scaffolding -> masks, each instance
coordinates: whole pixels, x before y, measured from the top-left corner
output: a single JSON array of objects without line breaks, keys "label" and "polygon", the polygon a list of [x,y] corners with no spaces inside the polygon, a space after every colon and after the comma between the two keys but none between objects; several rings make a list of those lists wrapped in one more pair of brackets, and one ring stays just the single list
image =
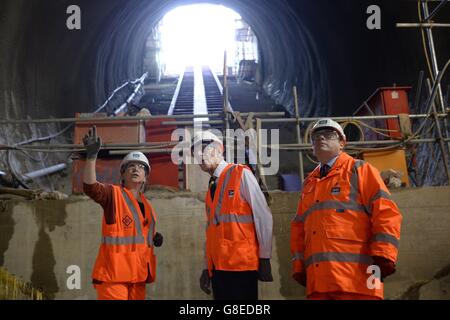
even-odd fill
[{"label": "scaffolding", "polygon": [[[179,128],[188,127],[194,127],[195,118],[215,117],[222,116],[224,120],[216,120],[204,121],[203,125],[222,125],[227,124],[225,128],[249,130],[247,129],[254,128],[258,137],[256,142],[258,154],[261,152],[274,149],[300,152],[310,155],[312,150],[310,139],[310,133],[312,126],[321,117],[299,118],[286,118],[284,112],[265,112],[243,113],[231,112],[202,115],[142,116],[100,117],[47,119],[0,120],[0,124],[12,124],[16,125],[34,123],[92,122],[133,120],[142,121],[160,119],[166,119],[160,125],[175,126]],[[374,119],[398,119],[402,138],[385,140],[366,140],[362,137],[357,141],[348,141],[346,147],[347,152],[355,154],[362,151],[391,150],[398,148],[408,148],[416,144],[429,143],[433,144],[437,143],[445,148],[444,143],[449,143],[450,139],[443,135],[449,132],[440,126],[440,122],[449,117],[449,113],[437,113],[431,107],[431,112],[424,114],[336,117],[331,118],[341,123],[344,127],[348,124],[355,124],[380,133],[384,128],[375,128],[368,124]],[[169,153],[190,150],[190,141],[181,142],[177,140],[172,141],[120,144],[114,143],[102,145],[102,149],[112,154],[124,154],[132,150],[139,150],[145,153]],[[292,124],[298,128],[297,143],[289,144],[262,144],[259,136],[265,124],[277,124],[275,123]],[[81,153],[85,151],[84,146],[79,144],[36,144],[16,146],[0,145],[0,150],[12,150],[28,152],[56,152]],[[448,163],[448,152],[441,152],[441,160],[445,165],[448,181],[450,181],[450,175]],[[408,118],[413,125],[417,121],[418,129],[412,133],[411,128],[405,128],[403,117]],[[429,137],[429,128],[432,123],[440,129],[434,137]],[[431,106],[437,92],[435,84],[433,93],[428,100]],[[300,175],[305,173],[299,164]],[[261,168],[261,163],[256,164]],[[224,134],[225,140],[228,135]]]},{"label": "scaffolding", "polygon": [[256,69],[255,66],[258,61],[257,39],[252,29],[247,22],[242,19],[236,19],[235,22],[236,27],[235,32],[235,40],[236,46],[235,57],[234,74],[240,79],[245,78],[245,74],[251,72]]},{"label": "scaffolding", "polygon": [[[429,76],[424,82],[424,72],[420,72],[417,88],[416,99],[414,105],[415,111],[419,110],[419,106],[423,83],[425,83],[426,89],[430,96],[437,95],[430,103],[426,105],[425,112],[430,113],[435,120],[435,127],[436,135],[441,138],[437,141],[448,176],[448,161],[447,157],[449,153],[450,147],[448,127],[448,117],[443,117],[442,125],[435,115],[438,113],[450,113],[443,93],[441,84],[442,76],[450,61],[450,56],[446,64],[441,68],[438,63],[435,46],[435,41],[433,33],[433,28],[446,28],[450,27],[450,23],[437,23],[432,19],[448,4],[448,0],[417,0],[417,6],[418,22],[414,23],[397,23],[396,28],[419,28],[421,36],[423,48],[428,70]],[[434,8],[430,11],[429,3],[435,3]],[[422,150],[422,154],[426,157],[429,150]]]}]

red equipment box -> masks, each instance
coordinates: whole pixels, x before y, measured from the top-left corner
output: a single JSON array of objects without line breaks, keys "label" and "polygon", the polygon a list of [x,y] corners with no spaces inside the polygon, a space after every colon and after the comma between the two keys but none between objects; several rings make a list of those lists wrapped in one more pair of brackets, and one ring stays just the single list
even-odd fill
[{"label": "red equipment box", "polygon": [[[120,164],[122,160],[121,158],[115,158],[113,159],[97,159],[96,164],[97,181],[104,183],[120,185]],[[72,193],[77,194],[83,193],[83,173],[86,161],[85,159],[79,159],[73,161],[72,186]]]},{"label": "red equipment box", "polygon": [[[149,158],[152,167],[152,171],[150,175],[150,185],[161,185],[168,186],[179,189],[179,171],[178,166],[172,162],[171,155],[170,153],[150,153]],[[164,142],[171,141],[172,132],[178,128],[174,126],[161,125],[161,122],[167,121],[171,121],[171,119],[165,118],[160,118],[153,120],[149,120],[145,122],[146,142]],[[170,147],[162,147],[166,149]]]},{"label": "red equipment box", "polygon": [[[367,104],[363,104],[354,114],[355,116],[388,115],[397,115],[401,113],[409,114],[410,110],[408,100],[408,92],[412,87],[383,87],[378,89],[367,99]],[[373,131],[368,129],[364,129],[365,140],[375,140],[398,139],[402,137],[399,124],[398,119],[378,119],[366,121],[365,122],[377,128],[392,130],[392,132],[383,132],[390,136],[388,137],[378,134]]]},{"label": "red equipment box", "polygon": [[[111,121],[99,121],[91,120],[93,121],[81,122],[75,122],[74,141],[75,144],[83,144],[82,140],[84,136],[93,125],[95,125],[97,129],[97,133],[101,138],[103,144],[140,143],[145,141],[145,130],[143,121],[135,120]],[[76,118],[82,118],[85,116],[97,117],[101,118],[107,116],[104,114],[87,114],[77,113]]]}]

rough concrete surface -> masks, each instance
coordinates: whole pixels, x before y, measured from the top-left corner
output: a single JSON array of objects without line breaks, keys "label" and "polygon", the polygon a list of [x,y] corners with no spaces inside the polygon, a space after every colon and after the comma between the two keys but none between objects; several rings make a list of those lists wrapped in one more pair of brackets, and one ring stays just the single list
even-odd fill
[{"label": "rough concrete surface", "polygon": [[[101,227],[101,207],[86,197],[75,196],[63,201],[40,201],[6,200],[0,201],[0,264],[10,272],[33,284],[36,288],[43,288],[49,299],[95,299],[96,295],[91,283],[90,276],[99,246]],[[450,187],[437,187],[433,188],[409,189],[393,192],[393,197],[404,215],[397,273],[385,280],[385,298],[390,299],[449,299],[450,281]],[[205,219],[203,193],[187,193],[152,192],[147,194],[158,215],[157,230],[164,235],[164,245],[156,250],[158,266],[156,283],[148,286],[147,299],[210,299],[198,288],[198,280],[202,267]],[[305,299],[304,290],[291,279],[291,256],[289,251],[290,223],[296,209],[299,193],[273,192],[274,203],[272,209],[274,220],[274,236],[272,264],[274,283],[260,283],[260,299]],[[81,271],[81,289],[68,290],[67,282],[71,275],[66,269],[73,265],[79,266]]]}]

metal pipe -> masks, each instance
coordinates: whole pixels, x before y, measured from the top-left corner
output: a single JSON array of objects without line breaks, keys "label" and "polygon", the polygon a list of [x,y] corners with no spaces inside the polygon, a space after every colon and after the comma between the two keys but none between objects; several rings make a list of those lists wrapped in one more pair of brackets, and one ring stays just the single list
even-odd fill
[{"label": "metal pipe", "polygon": [[441,1],[437,7],[436,5],[436,7],[430,15],[423,20],[428,21],[433,18],[442,7],[446,4],[447,4],[448,0],[441,0]]},{"label": "metal pipe", "polygon": [[420,101],[422,90],[422,85],[424,76],[424,72],[422,69],[419,74],[419,78],[418,80],[416,93],[414,103],[414,110],[417,111],[418,111]]},{"label": "metal pipe", "polygon": [[[386,140],[378,141],[380,140],[369,141],[365,140],[367,141],[349,141],[345,144],[348,145],[381,145],[385,144],[388,145],[397,144],[401,144],[402,142],[403,141],[395,140]],[[409,143],[427,143],[436,142],[437,138],[423,138],[421,139],[413,139],[408,142]],[[303,147],[307,147],[312,148],[312,145],[308,143],[303,143],[299,144],[279,144],[278,146],[286,147],[290,148]],[[446,139],[441,139],[444,141],[450,141],[450,138],[444,138]],[[268,147],[266,144],[264,147]]]},{"label": "metal pipe", "polygon": [[[299,108],[298,101],[297,90],[296,86],[293,86],[294,105],[295,109],[296,123],[296,127],[297,143],[301,143],[301,138],[300,121]],[[303,154],[300,150],[299,155],[299,176],[302,183],[304,180],[304,175],[303,158]]]},{"label": "metal pipe", "polygon": [[133,92],[132,93],[124,103],[118,108],[114,111],[114,115],[116,115],[123,111],[131,102],[133,100],[137,93],[141,88],[144,84],[144,82],[148,75],[148,72],[146,72],[134,83],[138,83],[137,84]]},{"label": "metal pipe", "polygon": [[[230,126],[229,120],[228,117],[228,90],[227,69],[227,53],[225,49],[224,54],[223,75],[223,95],[222,93],[223,100],[223,104],[222,108],[223,114],[223,126],[225,129],[225,133],[223,136],[223,142],[226,149],[227,150],[229,149],[227,136],[229,132]],[[227,159],[231,159],[231,155],[227,155]]]},{"label": "metal pipe", "polygon": [[[331,119],[338,121],[347,121],[360,120],[383,119],[398,119],[398,115],[383,115],[381,116],[365,116],[343,117],[334,117]],[[290,123],[298,121],[294,118],[276,118],[272,119],[260,119],[264,123],[278,123],[283,122]],[[419,114],[415,115],[409,115],[409,117],[413,119],[420,118],[426,118],[430,116],[427,114]],[[322,118],[316,117],[312,118],[302,118],[302,121],[308,122],[312,122],[317,121]],[[437,115],[439,117],[446,117],[448,116],[445,112]]]},{"label": "metal pipe", "polygon": [[[432,64],[434,76],[433,82],[436,82],[439,73],[439,69],[437,61],[433,35],[431,28],[426,29],[431,57]],[[445,112],[445,108],[443,96],[440,83],[438,83],[438,97],[439,103],[441,107],[441,112]],[[427,2],[423,2],[422,5],[424,12],[425,16],[429,16],[428,6]],[[447,25],[450,26],[450,24]]]},{"label": "metal pipe", "polygon": [[[90,117],[74,118],[34,119],[22,119],[16,120],[12,119],[8,120],[0,120],[0,124],[19,124],[42,123],[50,123],[85,122],[91,122],[120,121],[127,120],[131,121],[144,120],[167,119],[175,119],[211,117],[218,117],[222,116],[222,113],[211,113],[213,114],[183,115],[166,115],[144,116],[131,116],[109,117]],[[283,116],[285,112],[256,112],[252,114],[256,117],[257,116]],[[241,113],[241,117],[246,117],[251,113]]]},{"label": "metal pipe", "polygon": [[[140,149],[141,152],[149,154],[156,153],[171,153],[175,150],[168,148],[164,148],[160,149]],[[133,150],[113,150],[108,152],[112,155],[122,155],[127,154],[132,151],[135,151]]]},{"label": "metal pipe", "polygon": [[65,163],[61,163],[56,165],[45,168],[27,173],[22,175],[21,179],[25,182],[27,182],[43,176],[51,174],[62,170],[66,168],[67,166]]},{"label": "metal pipe", "polygon": [[[148,144],[144,143],[138,143],[134,144],[130,143],[131,144],[108,144],[102,146],[102,150],[122,150],[125,148],[140,148],[148,150],[158,150],[161,148],[151,148]],[[382,145],[401,144],[404,142],[400,140],[368,140],[364,141],[351,141],[347,142],[347,145]],[[420,139],[413,139],[408,141],[408,143],[436,142],[437,138],[424,138]],[[49,145],[36,145],[32,146],[24,146],[20,148],[32,151],[34,149],[43,149],[48,148],[50,151]],[[58,148],[62,148],[64,147],[69,149],[72,148],[79,148],[84,150],[84,147],[80,145],[58,145],[56,144],[51,147]],[[307,146],[311,147],[311,144],[307,143],[301,143],[299,144],[279,144],[285,147]],[[177,144],[172,147],[174,147],[179,144],[183,146],[183,142],[173,141],[166,144]],[[450,140],[450,138],[441,139],[446,142]],[[190,142],[185,142],[187,147]],[[168,151],[174,148],[166,148]],[[161,144],[160,147],[165,146],[165,144]],[[156,144],[155,147],[159,147]]]},{"label": "metal pipe", "polygon": [[[436,125],[436,130],[438,134],[438,141],[441,152],[441,155],[445,171],[446,171],[447,176],[449,185],[450,185],[450,173],[449,169],[447,156],[448,152],[445,150],[445,146],[443,141],[443,137],[440,124],[439,119],[436,115],[436,109],[435,104],[433,101],[431,105],[433,117],[435,121]],[[427,83],[428,89],[431,95],[431,84],[429,79],[427,79]]]},{"label": "metal pipe", "polygon": [[[263,148],[277,148],[281,150],[292,151],[304,150],[305,151],[312,151],[312,147],[311,144],[304,143],[300,144],[283,144],[268,146],[270,145],[262,145]],[[396,141],[371,141],[373,142],[367,141],[362,141],[360,142],[346,142],[348,146],[381,145],[381,148],[383,143],[387,146],[394,145],[402,142]],[[437,139],[433,139],[415,139],[408,142],[410,143],[435,143]],[[443,139],[443,141],[450,141],[450,139]]]},{"label": "metal pipe", "polygon": [[428,28],[430,29],[436,27],[450,27],[450,24],[446,23],[434,23],[430,22],[432,23],[396,23],[396,27],[401,28],[410,28],[417,27]]},{"label": "metal pipe", "polygon": [[[161,122],[161,125],[165,125],[182,126],[192,126],[196,123],[193,121],[165,121]],[[208,120],[210,121],[205,121],[201,123],[203,124],[223,124],[224,122],[224,120]]]}]

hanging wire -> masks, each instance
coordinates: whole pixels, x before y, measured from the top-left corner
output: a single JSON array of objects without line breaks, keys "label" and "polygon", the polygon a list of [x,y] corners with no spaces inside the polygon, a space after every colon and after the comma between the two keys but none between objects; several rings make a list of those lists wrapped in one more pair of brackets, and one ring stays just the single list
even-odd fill
[{"label": "hanging wire", "polygon": [[[33,157],[25,150],[18,147],[20,146],[29,144],[37,142],[49,141],[63,134],[73,127],[75,123],[71,123],[63,129],[57,133],[42,137],[28,139],[12,145],[10,150],[7,151],[7,164],[10,169],[12,175],[17,182],[24,188],[29,189],[29,187],[21,178],[19,173],[18,173],[14,163],[12,160],[11,155],[13,150],[18,150],[25,154],[29,158],[37,162],[41,162],[47,159],[48,153],[44,159],[38,159]],[[112,93],[102,105],[92,113],[97,113],[104,109],[108,104],[114,97],[118,92],[130,84],[136,85],[134,84],[141,82],[146,76],[146,72],[142,76],[135,80],[131,81],[127,81],[115,89]],[[36,149],[35,152],[48,152],[48,150],[42,149]],[[54,150],[51,152],[64,152],[67,150]],[[67,152],[71,152],[68,149]]]}]

